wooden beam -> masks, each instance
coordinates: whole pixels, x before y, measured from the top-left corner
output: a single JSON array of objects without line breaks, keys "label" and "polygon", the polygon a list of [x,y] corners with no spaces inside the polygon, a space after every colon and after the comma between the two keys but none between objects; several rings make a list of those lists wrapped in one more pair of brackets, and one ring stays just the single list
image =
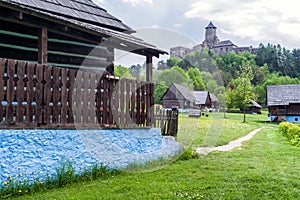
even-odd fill
[{"label": "wooden beam", "polygon": [[153,71],[153,64],[152,55],[147,55],[146,58],[146,80],[148,83],[152,83],[153,79],[152,77]]},{"label": "wooden beam", "polygon": [[48,62],[48,32],[47,28],[43,27],[39,30],[38,39],[38,63],[41,64],[47,64]]}]

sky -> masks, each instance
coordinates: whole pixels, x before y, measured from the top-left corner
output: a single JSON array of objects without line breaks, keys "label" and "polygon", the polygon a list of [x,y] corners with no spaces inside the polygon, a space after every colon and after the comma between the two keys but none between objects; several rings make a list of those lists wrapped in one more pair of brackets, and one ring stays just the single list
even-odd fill
[{"label": "sky", "polygon": [[[184,38],[188,38],[192,42],[198,44],[204,40],[205,32],[205,28],[211,20],[217,28],[217,34],[220,40],[230,40],[235,44],[239,46],[249,46],[258,47],[260,43],[265,44],[269,43],[274,44],[278,44],[291,50],[295,48],[300,48],[300,18],[298,1],[292,0],[223,0],[126,0],[92,0],[107,11],[112,15],[122,20],[122,22],[137,30],[137,35],[148,41],[152,39],[145,36],[145,30],[149,30],[158,29],[176,33]],[[160,47],[161,42],[153,42]],[[143,34],[139,35],[140,30]]]}]

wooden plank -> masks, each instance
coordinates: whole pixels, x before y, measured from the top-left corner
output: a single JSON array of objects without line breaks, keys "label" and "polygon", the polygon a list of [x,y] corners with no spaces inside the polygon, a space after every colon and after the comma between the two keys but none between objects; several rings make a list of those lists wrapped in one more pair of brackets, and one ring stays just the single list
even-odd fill
[{"label": "wooden plank", "polygon": [[96,103],[96,96],[97,84],[98,82],[96,78],[97,78],[97,75],[95,73],[91,73],[90,78],[91,83],[90,86],[90,114],[90,123],[94,125],[98,124],[97,123],[97,119],[96,114],[97,110]]},{"label": "wooden plank", "polygon": [[146,102],[146,98],[145,93],[146,92],[145,83],[142,83],[141,88],[141,120],[140,124],[143,126],[147,125],[146,124],[146,118],[145,113],[146,115],[145,111],[146,105],[145,107]]},{"label": "wooden plank", "polygon": [[61,94],[59,90],[60,90],[61,83],[60,78],[61,68],[55,67],[53,69],[53,80],[52,78],[53,83],[52,90],[53,88],[52,96],[53,94],[52,101],[53,105],[52,106],[53,110],[52,119],[52,123],[60,123],[60,118],[59,120],[61,106],[59,104],[61,98]]},{"label": "wooden plank", "polygon": [[102,118],[103,112],[102,98],[103,94],[102,92],[103,86],[103,81],[102,76],[101,74],[97,74],[97,79],[98,81],[97,85],[96,100],[96,109],[97,121],[99,125],[103,124],[103,116]]},{"label": "wooden plank", "polygon": [[83,108],[82,110],[83,104],[83,92],[81,91],[83,87],[84,75],[82,71],[78,71],[77,74],[75,84],[75,91],[76,93],[73,100],[76,104],[73,110],[74,111],[75,119],[75,123],[78,124],[82,124],[83,122]]},{"label": "wooden plank", "polygon": [[[35,87],[36,85],[36,91],[34,97],[36,103],[35,110],[35,117],[36,123],[38,123],[40,125],[44,123],[44,118],[43,120],[44,114],[44,108],[45,104],[44,99],[44,66],[39,64],[37,64],[36,66],[35,64],[36,78],[36,82]],[[27,65],[31,65],[30,63]]]},{"label": "wooden plank", "polygon": [[115,102],[114,103],[113,94],[115,84],[115,80],[113,79],[108,78],[109,83],[109,87],[108,92],[109,92],[108,99],[108,104],[109,102],[108,109],[109,107],[108,116],[108,124],[113,125],[115,124],[115,122],[113,118],[113,115],[112,108]]},{"label": "wooden plank", "polygon": [[151,120],[150,122],[151,126],[154,126],[154,103],[155,105],[154,100],[154,90],[155,88],[154,83],[149,83],[150,85],[150,95],[149,93],[150,97],[149,96],[150,100],[150,120]]},{"label": "wooden plank", "polygon": [[110,107],[109,109],[109,105],[108,103],[109,93],[108,94],[109,87],[109,82],[107,78],[103,77],[103,90],[104,88],[103,95],[103,99],[102,97],[103,105],[103,124],[109,124],[109,120],[108,119],[109,115],[108,115]]},{"label": "wooden plank", "polygon": [[137,118],[136,103],[136,96],[137,98],[136,90],[137,84],[138,84],[136,80],[132,81],[131,82],[131,86],[133,90],[132,89],[131,96],[131,102],[130,102],[131,104],[130,113],[132,121],[136,123],[137,125]]},{"label": "wooden plank", "polygon": [[67,124],[67,112],[68,108],[67,104],[68,100],[68,78],[69,70],[64,68],[62,69],[61,70],[61,85],[62,83],[61,90],[61,119],[60,121],[63,127],[64,126]]},{"label": "wooden plank", "polygon": [[41,64],[47,64],[48,60],[48,49],[47,44],[48,36],[48,32],[47,28],[43,27],[39,29],[38,38],[38,63]]},{"label": "wooden plank", "polygon": [[137,115],[137,122],[136,122],[139,126],[141,123],[141,116],[142,118],[141,113],[141,98],[142,100],[141,95],[141,87],[140,83],[139,83],[136,90],[137,92],[137,105],[136,109]]},{"label": "wooden plank", "polygon": [[4,111],[4,107],[2,103],[4,100],[4,87],[5,83],[4,78],[4,73],[7,63],[7,59],[0,58],[0,122],[3,122],[4,119],[3,118],[5,113]]},{"label": "wooden plank", "polygon": [[44,123],[49,124],[52,122],[51,120],[53,112],[53,104],[52,100],[53,94],[53,90],[52,86],[53,82],[52,77],[52,73],[53,67],[46,66],[44,71],[45,73],[44,78],[45,82],[44,89],[44,100],[45,104],[44,115]]},{"label": "wooden plank", "polygon": [[15,95],[14,87],[15,85],[14,79],[15,69],[15,61],[13,60],[8,60],[7,73],[8,77],[7,88],[7,101],[8,103],[6,115],[6,119],[8,123],[13,123],[14,121],[14,112],[13,103]]},{"label": "wooden plank", "polygon": [[26,63],[24,62],[18,62],[17,75],[17,97],[16,97],[18,104],[16,112],[16,122],[19,123],[23,123],[24,121],[24,113],[25,109],[23,108],[24,96],[24,79],[23,81]]},{"label": "wooden plank", "polygon": [[125,106],[126,102],[125,99],[126,101],[125,94],[126,96],[125,90],[125,86],[126,82],[124,78],[123,78],[121,79],[120,80],[120,85],[119,83],[120,91],[120,97],[119,95],[120,99],[120,126],[124,127],[125,125]]},{"label": "wooden plank", "polygon": [[133,127],[134,123],[131,118],[130,113],[130,100],[132,92],[131,90],[134,88],[131,88],[131,80],[128,80],[127,78],[126,83],[126,101],[125,99],[126,103],[125,107],[126,119],[126,126],[130,128]]},{"label": "wooden plank", "polygon": [[121,125],[120,124],[120,82],[119,80],[115,80],[114,95],[113,113],[114,119],[117,126]]},{"label": "wooden plank", "polygon": [[87,124],[89,121],[90,107],[89,105],[90,101],[89,97],[90,79],[90,73],[86,72],[84,72],[83,75],[83,83],[82,87],[83,91],[82,106],[82,113],[83,115],[82,119],[83,121],[81,122]]},{"label": "wooden plank", "polygon": [[75,78],[77,75],[78,70],[70,69],[69,71],[68,86],[67,84],[68,90],[68,98],[67,103],[68,101],[67,118],[68,119],[67,122],[69,124],[74,124],[74,111],[73,113],[74,103],[73,98],[75,94],[74,87],[75,82]]}]

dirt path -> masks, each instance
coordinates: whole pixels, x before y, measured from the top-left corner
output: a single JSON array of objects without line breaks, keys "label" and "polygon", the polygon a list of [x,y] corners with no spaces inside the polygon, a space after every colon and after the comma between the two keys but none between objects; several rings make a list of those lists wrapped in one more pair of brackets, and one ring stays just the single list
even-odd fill
[{"label": "dirt path", "polygon": [[196,152],[200,154],[207,154],[213,151],[229,151],[237,147],[238,147],[242,146],[242,142],[250,140],[255,134],[262,130],[262,128],[259,128],[252,131],[247,135],[243,137],[236,140],[230,142],[229,144],[221,146],[215,147],[200,147],[196,149]]}]

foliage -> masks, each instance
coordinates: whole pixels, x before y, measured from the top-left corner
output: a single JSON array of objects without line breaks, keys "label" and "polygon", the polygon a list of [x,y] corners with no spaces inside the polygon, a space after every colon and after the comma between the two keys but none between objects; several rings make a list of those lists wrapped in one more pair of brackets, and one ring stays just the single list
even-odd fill
[{"label": "foliage", "polygon": [[300,147],[300,126],[299,124],[295,124],[287,122],[281,122],[279,126],[279,130],[282,134],[283,135],[287,137],[290,141],[292,145]]},{"label": "foliage", "polygon": [[31,195],[35,193],[42,192],[46,191],[50,189],[60,188],[70,184],[79,183],[83,181],[91,181],[107,177],[119,173],[118,171],[109,170],[108,168],[102,165],[96,164],[78,173],[75,173],[75,169],[72,163],[63,159],[61,162],[61,166],[56,170],[56,174],[51,176],[47,174],[47,177],[38,177],[34,180],[28,180],[21,171],[17,178],[9,177],[7,181],[0,183],[0,199],[31,194]]},{"label": "foliage", "polygon": [[165,82],[158,84],[155,85],[154,98],[155,104],[162,104],[161,98],[167,90],[169,88],[163,83]]},{"label": "foliage", "polygon": [[192,88],[196,91],[204,91],[206,89],[204,81],[202,78],[201,74],[198,68],[190,68],[187,72],[187,73],[192,81],[193,83],[194,88]]},{"label": "foliage", "polygon": [[227,104],[229,108],[234,108],[245,109],[250,102],[250,100],[254,100],[255,96],[254,95],[252,86],[251,81],[253,77],[252,69],[248,62],[242,65],[237,73],[238,74],[238,78],[231,81],[231,84],[227,91]]},{"label": "foliage", "polygon": [[186,149],[185,149],[181,156],[180,156],[178,160],[184,160],[197,159],[199,158],[199,154],[198,154],[190,147]]}]

